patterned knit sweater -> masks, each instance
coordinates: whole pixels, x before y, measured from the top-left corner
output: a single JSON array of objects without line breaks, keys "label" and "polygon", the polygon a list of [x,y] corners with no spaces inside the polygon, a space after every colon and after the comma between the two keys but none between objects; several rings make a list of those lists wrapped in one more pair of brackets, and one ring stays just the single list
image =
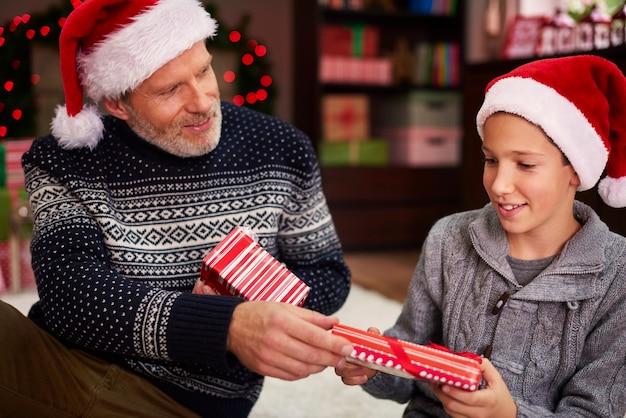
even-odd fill
[{"label": "patterned knit sweater", "polygon": [[203,157],[179,158],[164,152],[135,135],[123,121],[106,116],[104,137],[95,149],[63,150],[52,136],[37,139],[23,160],[28,192],[36,223],[31,251],[40,300],[31,310],[29,317],[69,346],[79,347],[136,371],[186,406],[205,416],[246,416],[259,395],[263,378],[249,371],[225,351],[227,332],[233,310],[240,300],[232,297],[191,295],[191,290],[198,277],[203,257],[236,225],[250,227],[259,236],[259,243],[313,289],[304,306],[330,315],[342,306],[348,294],[350,277],[323,193],[319,169],[311,143],[303,133],[275,118],[222,102],[223,118],[222,136],[218,148]]}]

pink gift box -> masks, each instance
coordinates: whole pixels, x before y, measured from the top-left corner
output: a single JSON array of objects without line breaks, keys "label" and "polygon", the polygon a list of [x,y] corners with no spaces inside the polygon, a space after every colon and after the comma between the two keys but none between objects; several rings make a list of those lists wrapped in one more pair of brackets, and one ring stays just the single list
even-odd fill
[{"label": "pink gift box", "polygon": [[216,292],[222,295],[238,296],[252,301],[256,300],[275,301],[301,306],[304,302],[310,291],[309,287],[257,243],[252,233],[236,226],[203,260],[201,271],[201,279],[207,284],[214,288]]},{"label": "pink gift box", "polygon": [[388,138],[390,143],[390,160],[392,164],[397,165],[414,167],[451,166],[458,166],[461,161],[461,149],[462,133],[459,127],[437,127],[413,126],[404,128],[390,128],[382,130],[382,136]]},{"label": "pink gift box", "polygon": [[470,391],[477,390],[481,384],[482,374],[480,369],[481,359],[476,353],[455,353],[444,347],[433,344],[427,346],[415,344],[389,337],[368,332],[343,325],[335,325],[332,330],[333,334],[341,336],[347,339],[353,344],[354,350],[351,356],[347,357],[347,361],[386,373],[406,378],[411,378],[455,386]]}]

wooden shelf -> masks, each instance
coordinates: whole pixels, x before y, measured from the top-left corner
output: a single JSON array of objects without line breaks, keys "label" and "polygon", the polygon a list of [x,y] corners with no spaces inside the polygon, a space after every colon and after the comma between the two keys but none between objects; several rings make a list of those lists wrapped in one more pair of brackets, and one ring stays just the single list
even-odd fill
[{"label": "wooden shelf", "polygon": [[[345,251],[360,250],[414,249],[420,247],[431,225],[441,217],[459,210],[462,205],[461,173],[462,167],[444,168],[373,167],[322,167],[322,179],[330,210]],[[373,97],[397,94],[418,90],[460,90],[460,87],[438,87],[404,84],[387,86],[341,83],[321,83],[318,77],[320,50],[320,31],[323,23],[340,24],[351,22],[362,22],[378,26],[380,30],[380,48],[383,54],[393,49],[397,36],[406,37],[410,42],[425,41],[457,42],[462,46],[463,32],[463,17],[462,6],[455,16],[430,16],[401,12],[333,10],[319,6],[317,0],[302,0],[294,3],[294,124],[311,138],[316,148],[321,139],[322,126],[321,104],[323,95],[329,93],[364,93]]]},{"label": "wooden shelf", "polygon": [[379,168],[354,167],[356,168],[322,168],[322,178],[329,207],[344,247],[350,250],[395,249],[420,248],[428,231],[436,220],[446,215],[457,211],[461,206],[461,168],[449,168],[416,169],[396,167]]}]

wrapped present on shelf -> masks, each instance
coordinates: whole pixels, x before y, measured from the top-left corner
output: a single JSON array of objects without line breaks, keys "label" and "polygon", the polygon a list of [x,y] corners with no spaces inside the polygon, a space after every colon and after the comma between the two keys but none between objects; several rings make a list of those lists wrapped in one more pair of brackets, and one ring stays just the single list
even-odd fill
[{"label": "wrapped present on shelf", "polygon": [[333,24],[324,24],[321,29],[320,50],[320,54],[326,56],[367,57],[375,57],[379,55],[379,30],[377,27],[360,23],[352,23],[339,25]]},{"label": "wrapped present on shelf", "polygon": [[30,247],[33,231],[33,218],[25,188],[21,187],[17,191],[17,201],[13,209],[13,216],[16,230],[17,250],[18,254],[14,256],[15,261],[19,267],[19,281],[13,280],[13,291],[31,289],[36,287],[34,272],[32,268]]},{"label": "wrapped present on shelf", "polygon": [[6,185],[11,194],[13,204],[17,204],[18,195],[18,191],[24,188],[25,182],[24,174],[21,163],[21,160],[24,153],[29,150],[34,138],[8,138],[4,144],[6,152],[5,158],[6,170]]},{"label": "wrapped present on shelf", "polygon": [[310,291],[309,287],[257,243],[253,232],[245,228],[235,227],[203,260],[201,271],[201,279],[219,294],[242,297],[250,301],[259,300],[282,302],[300,306],[303,304]]},{"label": "wrapped present on shelf", "polygon": [[351,26],[353,39],[352,40],[352,55],[356,57],[377,57],[380,53],[380,29],[376,26],[359,23],[353,23]]},{"label": "wrapped present on shelf", "polygon": [[373,125],[386,128],[393,128],[415,126],[451,127],[460,127],[462,123],[462,95],[456,91],[438,91],[420,90],[407,93],[395,94],[375,103],[372,113],[373,119]]},{"label": "wrapped present on shelf", "polygon": [[14,292],[35,287],[34,275],[31,264],[30,243],[32,235],[33,225],[32,216],[24,187],[24,175],[21,164],[22,155],[29,149],[33,138],[13,138],[0,143],[0,291],[7,290]]},{"label": "wrapped present on shelf", "polygon": [[351,28],[345,25],[340,25],[324,24],[321,29],[320,52],[323,55],[327,55],[332,56],[336,55],[343,56],[351,56],[353,48],[353,34]]},{"label": "wrapped present on shelf", "polygon": [[390,151],[390,163],[393,165],[415,167],[443,167],[458,166],[461,162],[461,148],[462,138],[461,129],[457,127],[433,127],[413,126],[405,128],[390,128],[383,131],[384,136],[388,138]]},{"label": "wrapped present on shelf", "polygon": [[331,142],[323,141],[319,143],[319,161],[322,166],[384,166],[388,165],[389,159],[389,148],[387,140],[383,139],[372,138],[360,141],[335,141]]},{"label": "wrapped present on shelf", "polygon": [[331,333],[347,338],[353,345],[354,349],[352,355],[347,357],[347,361],[387,373],[406,378],[411,378],[455,386],[470,391],[477,390],[480,386],[482,378],[482,373],[480,369],[481,359],[476,353],[456,353],[436,344],[420,345],[389,337],[368,332],[340,324],[333,326]]},{"label": "wrapped present on shelf", "polygon": [[319,68],[319,78],[322,83],[343,83],[390,86],[393,81],[393,68],[391,59],[387,57],[352,57],[340,56],[322,55],[320,59]]},{"label": "wrapped present on shelf", "polygon": [[14,266],[13,257],[14,252],[13,249],[15,244],[13,238],[12,230],[13,228],[11,214],[11,201],[10,194],[7,188],[0,186],[0,293],[7,290],[11,287],[11,278],[13,275]]},{"label": "wrapped present on shelf", "polygon": [[370,136],[369,117],[369,97],[364,94],[328,94],[323,96],[322,108],[323,118],[323,140],[330,141],[363,140]]}]

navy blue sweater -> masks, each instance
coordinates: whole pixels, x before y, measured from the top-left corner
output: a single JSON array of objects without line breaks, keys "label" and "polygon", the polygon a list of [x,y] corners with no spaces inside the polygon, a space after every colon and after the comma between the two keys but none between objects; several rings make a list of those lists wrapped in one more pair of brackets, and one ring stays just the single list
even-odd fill
[{"label": "navy blue sweater", "polygon": [[329,315],[341,307],[348,294],[350,277],[322,189],[319,169],[310,140],[301,132],[276,118],[223,102],[222,138],[216,149],[203,157],[178,158],[157,148],[135,135],[124,122],[109,116],[104,118],[105,135],[95,149],[62,150],[53,136],[38,138],[23,159],[29,197],[36,221],[31,251],[40,300],[28,314],[35,322],[68,345],[82,348],[127,367],[142,375],[183,404],[203,416],[246,417],[260,393],[263,378],[246,369],[226,352],[226,337],[232,313],[240,299],[231,297],[191,295],[191,290],[199,274],[202,258],[236,225],[250,227],[259,236],[259,243],[313,289],[304,306]]}]

